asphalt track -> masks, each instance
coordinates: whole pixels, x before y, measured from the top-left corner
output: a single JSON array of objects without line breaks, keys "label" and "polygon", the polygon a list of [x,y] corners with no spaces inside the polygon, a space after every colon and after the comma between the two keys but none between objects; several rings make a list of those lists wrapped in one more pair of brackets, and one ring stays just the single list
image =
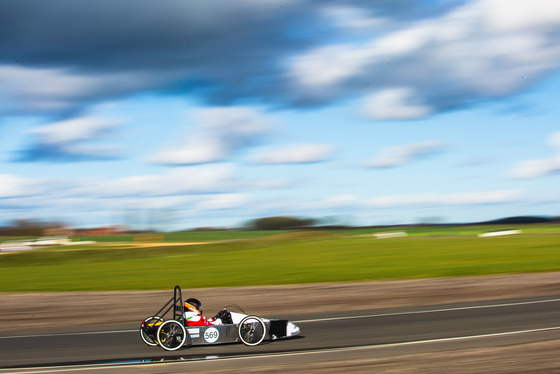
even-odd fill
[{"label": "asphalt track", "polygon": [[[244,365],[242,359],[277,360],[281,357],[287,357],[292,361],[323,354],[332,359],[339,357],[349,359],[365,354],[371,357],[373,348],[380,354],[387,350],[406,353],[438,349],[457,349],[488,344],[508,344],[560,338],[560,294],[546,297],[488,301],[475,304],[459,304],[377,310],[365,310],[325,315],[298,315],[286,316],[302,328],[301,336],[296,338],[264,343],[253,348],[238,344],[193,347],[168,353],[157,347],[148,347],[140,340],[137,323],[124,326],[103,326],[98,329],[49,332],[34,332],[26,331],[19,335],[15,332],[0,335],[0,372],[30,372],[40,373],[74,370],[79,367],[83,371],[119,367],[123,369],[138,365],[146,367],[147,363],[178,361],[187,366],[183,370],[190,370],[201,365],[209,365],[210,361],[221,362],[236,360],[239,365]],[[147,365],[154,368],[158,365]]]}]

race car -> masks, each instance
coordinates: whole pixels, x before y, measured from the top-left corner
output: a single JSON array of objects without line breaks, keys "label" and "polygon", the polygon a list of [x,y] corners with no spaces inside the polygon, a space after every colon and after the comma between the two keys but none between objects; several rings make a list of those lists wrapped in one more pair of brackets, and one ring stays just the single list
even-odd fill
[{"label": "race car", "polygon": [[[176,285],[173,297],[155,314],[146,318],[141,324],[140,331],[141,338],[148,346],[158,346],[169,351],[173,351],[183,347],[241,342],[248,346],[255,346],[266,340],[273,340],[292,337],[300,334],[300,328],[290,321],[281,319],[267,319],[247,314],[235,304],[224,307],[214,318],[221,322],[204,326],[188,326],[184,318],[184,306],[180,287]],[[165,316],[172,310],[173,317],[166,320]],[[229,311],[228,308],[236,308],[243,313]]]}]

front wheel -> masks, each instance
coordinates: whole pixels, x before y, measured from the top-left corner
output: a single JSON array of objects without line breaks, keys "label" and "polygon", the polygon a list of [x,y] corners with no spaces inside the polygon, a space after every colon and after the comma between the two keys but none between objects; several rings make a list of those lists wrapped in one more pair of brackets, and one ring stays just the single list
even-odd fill
[{"label": "front wheel", "polygon": [[152,346],[156,346],[157,342],[155,340],[155,336],[158,328],[164,321],[164,319],[158,316],[150,316],[144,320],[141,326],[140,330],[140,334],[142,339],[147,345]]},{"label": "front wheel", "polygon": [[258,317],[254,316],[247,316],[239,323],[238,328],[238,335],[240,340],[246,345],[250,346],[254,346],[260,344],[264,339],[266,335],[266,326],[262,319]]},{"label": "front wheel", "polygon": [[186,330],[183,325],[179,322],[175,320],[168,320],[163,323],[159,328],[157,334],[157,340],[159,345],[164,349],[170,351],[174,351],[183,346],[186,340],[187,336]]}]

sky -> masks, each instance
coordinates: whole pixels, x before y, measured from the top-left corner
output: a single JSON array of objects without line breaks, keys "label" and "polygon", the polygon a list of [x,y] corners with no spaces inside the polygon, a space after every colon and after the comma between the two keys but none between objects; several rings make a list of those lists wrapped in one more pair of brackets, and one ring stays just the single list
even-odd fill
[{"label": "sky", "polygon": [[115,225],[167,231],[204,227],[238,227],[257,217],[286,216],[317,219],[323,224],[368,225],[477,222],[512,216],[560,216],[560,6],[556,0],[204,0],[104,0],[81,2],[70,0],[0,0],[0,226],[22,219],[56,222],[82,228]]}]

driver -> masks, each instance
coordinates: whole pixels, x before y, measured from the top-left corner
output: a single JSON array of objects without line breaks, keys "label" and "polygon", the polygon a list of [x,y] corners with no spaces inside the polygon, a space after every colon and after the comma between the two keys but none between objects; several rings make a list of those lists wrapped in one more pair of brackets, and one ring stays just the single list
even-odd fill
[{"label": "driver", "polygon": [[212,318],[208,319],[202,315],[202,305],[200,301],[194,298],[190,298],[185,301],[184,306],[184,314],[185,322],[187,326],[204,326],[222,324],[222,320]]}]

